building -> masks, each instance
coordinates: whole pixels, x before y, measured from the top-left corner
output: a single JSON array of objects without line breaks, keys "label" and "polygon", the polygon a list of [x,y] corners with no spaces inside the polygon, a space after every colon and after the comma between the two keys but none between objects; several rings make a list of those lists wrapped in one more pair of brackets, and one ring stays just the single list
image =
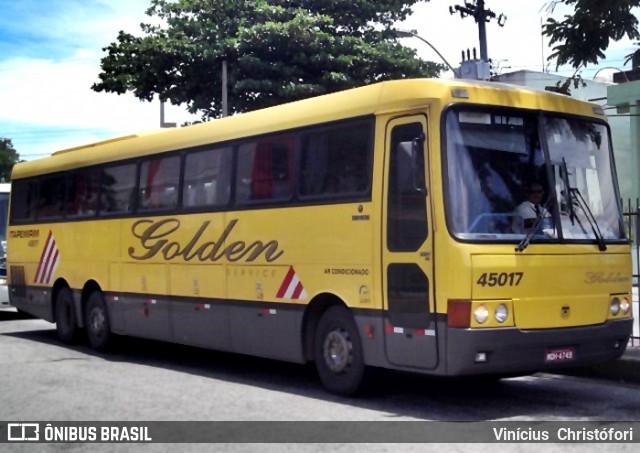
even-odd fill
[{"label": "building", "polygon": [[[640,109],[637,104],[640,100],[640,81],[621,84],[613,83],[619,81],[617,76],[610,82],[599,79],[594,80],[584,79],[585,86],[571,87],[571,95],[576,98],[590,101],[602,105],[607,115],[611,130],[618,177],[622,199],[626,207],[630,200],[635,209],[636,204],[635,200],[640,198],[640,186],[637,179],[640,174],[640,157],[638,152],[640,144],[640,116],[633,116],[628,113],[640,114]],[[567,77],[541,72],[524,70],[502,74],[496,77],[497,81],[543,90],[549,87],[554,87],[566,81]]]}]

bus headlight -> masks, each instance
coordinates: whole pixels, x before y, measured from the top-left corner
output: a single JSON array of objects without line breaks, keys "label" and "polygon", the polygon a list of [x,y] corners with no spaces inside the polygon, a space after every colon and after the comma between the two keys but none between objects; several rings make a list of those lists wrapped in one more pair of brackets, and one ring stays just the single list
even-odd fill
[{"label": "bus headlight", "polygon": [[489,316],[489,312],[485,305],[479,305],[474,311],[474,317],[476,321],[478,324],[482,324],[486,322]]},{"label": "bus headlight", "polygon": [[614,297],[611,301],[610,306],[610,312],[612,316],[617,316],[620,311],[621,306],[620,305],[620,301],[618,297]]},{"label": "bus headlight", "polygon": [[508,311],[507,307],[503,304],[501,304],[496,307],[494,314],[495,319],[498,323],[502,323],[506,321],[508,317]]},{"label": "bus headlight", "polygon": [[631,306],[628,298],[627,297],[623,297],[620,303],[620,311],[621,309],[623,315],[627,315]]}]

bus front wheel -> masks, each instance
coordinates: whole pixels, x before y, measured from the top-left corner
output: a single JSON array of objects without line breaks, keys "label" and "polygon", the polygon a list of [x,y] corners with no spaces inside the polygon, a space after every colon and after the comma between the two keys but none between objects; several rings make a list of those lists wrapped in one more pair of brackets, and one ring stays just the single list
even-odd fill
[{"label": "bus front wheel", "polygon": [[110,329],[110,325],[108,313],[103,294],[99,291],[94,291],[90,296],[88,300],[85,312],[85,323],[89,342],[92,348],[99,351],[104,351],[108,350],[111,344],[113,336]]},{"label": "bus front wheel", "polygon": [[349,310],[342,306],[333,306],[325,311],[318,322],[315,338],[314,357],[318,374],[324,386],[330,391],[340,395],[349,396],[358,392],[363,384],[365,369],[361,342],[355,322]]},{"label": "bus front wheel", "polygon": [[65,343],[72,343],[76,341],[80,330],[78,326],[72,292],[69,288],[65,287],[60,290],[56,298],[55,314],[56,328],[58,338]]}]

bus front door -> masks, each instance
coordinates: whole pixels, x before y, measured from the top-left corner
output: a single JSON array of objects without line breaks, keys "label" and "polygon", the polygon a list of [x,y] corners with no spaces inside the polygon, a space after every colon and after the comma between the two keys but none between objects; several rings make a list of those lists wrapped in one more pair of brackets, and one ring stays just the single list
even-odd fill
[{"label": "bus front door", "polygon": [[386,131],[386,191],[384,204],[382,274],[385,315],[385,351],[387,360],[395,366],[429,369],[435,368],[438,362],[436,336],[436,326],[433,281],[432,235],[430,226],[427,139],[427,118],[424,114],[397,118],[388,123]]}]

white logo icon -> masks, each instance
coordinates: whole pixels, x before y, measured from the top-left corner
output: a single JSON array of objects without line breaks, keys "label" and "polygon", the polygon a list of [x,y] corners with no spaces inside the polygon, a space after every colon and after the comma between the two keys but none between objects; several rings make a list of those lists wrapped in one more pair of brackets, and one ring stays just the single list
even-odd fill
[{"label": "white logo icon", "polygon": [[8,423],[8,441],[39,441],[39,423]]}]

